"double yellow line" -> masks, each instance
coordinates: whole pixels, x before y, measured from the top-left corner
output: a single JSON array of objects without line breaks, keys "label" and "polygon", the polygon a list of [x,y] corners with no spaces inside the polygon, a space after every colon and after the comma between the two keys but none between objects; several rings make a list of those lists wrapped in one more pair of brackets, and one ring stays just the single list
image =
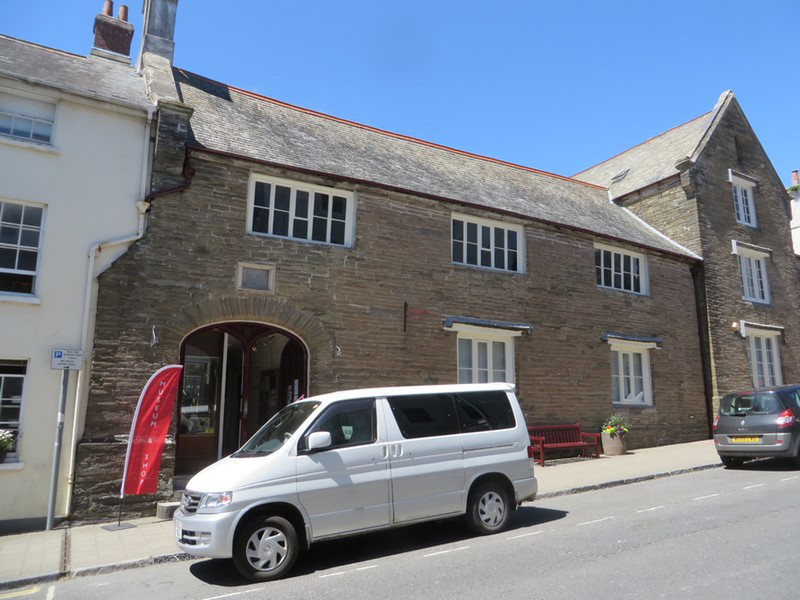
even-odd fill
[{"label": "double yellow line", "polygon": [[35,594],[41,590],[41,586],[33,586],[35,587],[25,590],[20,590],[3,594],[0,594],[0,600],[3,600],[13,598],[17,598],[31,595]]}]

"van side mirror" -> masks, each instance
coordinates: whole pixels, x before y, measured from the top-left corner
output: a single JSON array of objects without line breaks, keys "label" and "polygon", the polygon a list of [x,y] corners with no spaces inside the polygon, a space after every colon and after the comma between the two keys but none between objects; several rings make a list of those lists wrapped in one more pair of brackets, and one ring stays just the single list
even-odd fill
[{"label": "van side mirror", "polygon": [[310,434],[307,439],[307,447],[309,451],[320,450],[328,447],[332,444],[332,440],[330,432],[324,431],[318,431]]}]

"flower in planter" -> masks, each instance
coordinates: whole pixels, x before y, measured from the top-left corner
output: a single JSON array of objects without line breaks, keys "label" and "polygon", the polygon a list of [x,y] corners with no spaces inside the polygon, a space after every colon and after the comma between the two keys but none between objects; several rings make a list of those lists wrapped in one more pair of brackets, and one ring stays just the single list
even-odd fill
[{"label": "flower in planter", "polygon": [[625,417],[615,414],[610,416],[604,423],[601,428],[601,433],[607,433],[611,438],[618,436],[621,438],[625,436],[632,427]]},{"label": "flower in planter", "polygon": [[15,440],[14,432],[11,430],[4,430],[0,429],[0,451],[7,452],[13,451]]}]

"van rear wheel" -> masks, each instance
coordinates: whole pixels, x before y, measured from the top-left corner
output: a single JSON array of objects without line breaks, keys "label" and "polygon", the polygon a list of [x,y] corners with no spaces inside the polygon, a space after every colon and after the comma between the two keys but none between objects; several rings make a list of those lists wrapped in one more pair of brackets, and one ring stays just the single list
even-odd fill
[{"label": "van rear wheel", "polygon": [[510,513],[510,506],[507,492],[502,485],[496,482],[487,482],[474,489],[470,497],[467,515],[468,524],[473,531],[480,534],[489,534],[498,532],[506,527]]},{"label": "van rear wheel", "polygon": [[298,536],[292,524],[281,516],[269,516],[256,518],[250,521],[238,532],[234,543],[233,560],[238,571],[247,579],[259,582],[277,579],[285,575],[292,567],[297,557],[299,548]]}]

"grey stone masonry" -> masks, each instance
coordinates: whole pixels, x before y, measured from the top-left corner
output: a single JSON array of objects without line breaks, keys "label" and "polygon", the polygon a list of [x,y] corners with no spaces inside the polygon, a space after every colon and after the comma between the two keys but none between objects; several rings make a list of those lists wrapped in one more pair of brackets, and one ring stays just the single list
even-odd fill
[{"label": "grey stone masonry", "polygon": [[[697,320],[693,305],[683,301],[693,295],[690,259],[653,252],[647,255],[650,274],[650,295],[643,296],[596,287],[593,244],[598,237],[517,219],[504,219],[524,226],[527,273],[515,274],[452,264],[450,256],[451,214],[455,209],[486,218],[498,218],[487,210],[465,209],[443,202],[259,165],[254,162],[193,150],[189,163],[195,174],[187,190],[154,198],[147,235],[100,277],[93,373],[75,491],[77,518],[114,513],[113,485],[103,486],[103,478],[117,478],[125,446],[116,441],[126,434],[141,386],[158,366],[178,362],[184,337],[203,326],[228,321],[251,321],[276,325],[299,336],[309,348],[310,394],[358,387],[456,382],[456,333],[443,329],[443,317],[454,315],[533,325],[533,331],[515,339],[517,389],[529,423],[581,422],[586,431],[594,431],[611,412],[625,412],[635,424],[634,445],[643,446],[701,439],[707,436]],[[246,233],[248,183],[251,172],[348,189],[357,195],[357,234],[353,249],[284,239]],[[651,351],[653,406],[623,409],[611,405],[610,345],[601,336],[610,331],[663,340],[660,348]],[[236,290],[237,261],[275,265],[275,294],[258,295]],[[174,446],[166,447],[159,498],[169,496]],[[136,515],[153,505],[154,498],[128,499],[124,509]],[[423,311],[410,317],[403,331],[404,302]],[[153,327],[159,342],[151,344]]]},{"label": "grey stone masonry", "polygon": [[[619,200],[663,233],[701,255],[703,259],[703,282],[701,310],[705,311],[709,360],[712,367],[709,376],[714,412],[721,396],[731,391],[753,386],[748,344],[737,327],[741,321],[782,328],[784,332],[778,345],[783,382],[790,383],[800,380],[800,303],[800,281],[797,262],[791,243],[789,199],[766,154],[733,95],[728,94],[719,105],[714,120],[694,161],[688,160],[683,163],[681,172],[669,179],[630,194]],[[770,294],[769,304],[743,300],[737,257],[732,251],[733,241],[768,250],[766,272]],[[754,193],[757,228],[743,225],[736,220],[729,169],[757,181]]]}]

